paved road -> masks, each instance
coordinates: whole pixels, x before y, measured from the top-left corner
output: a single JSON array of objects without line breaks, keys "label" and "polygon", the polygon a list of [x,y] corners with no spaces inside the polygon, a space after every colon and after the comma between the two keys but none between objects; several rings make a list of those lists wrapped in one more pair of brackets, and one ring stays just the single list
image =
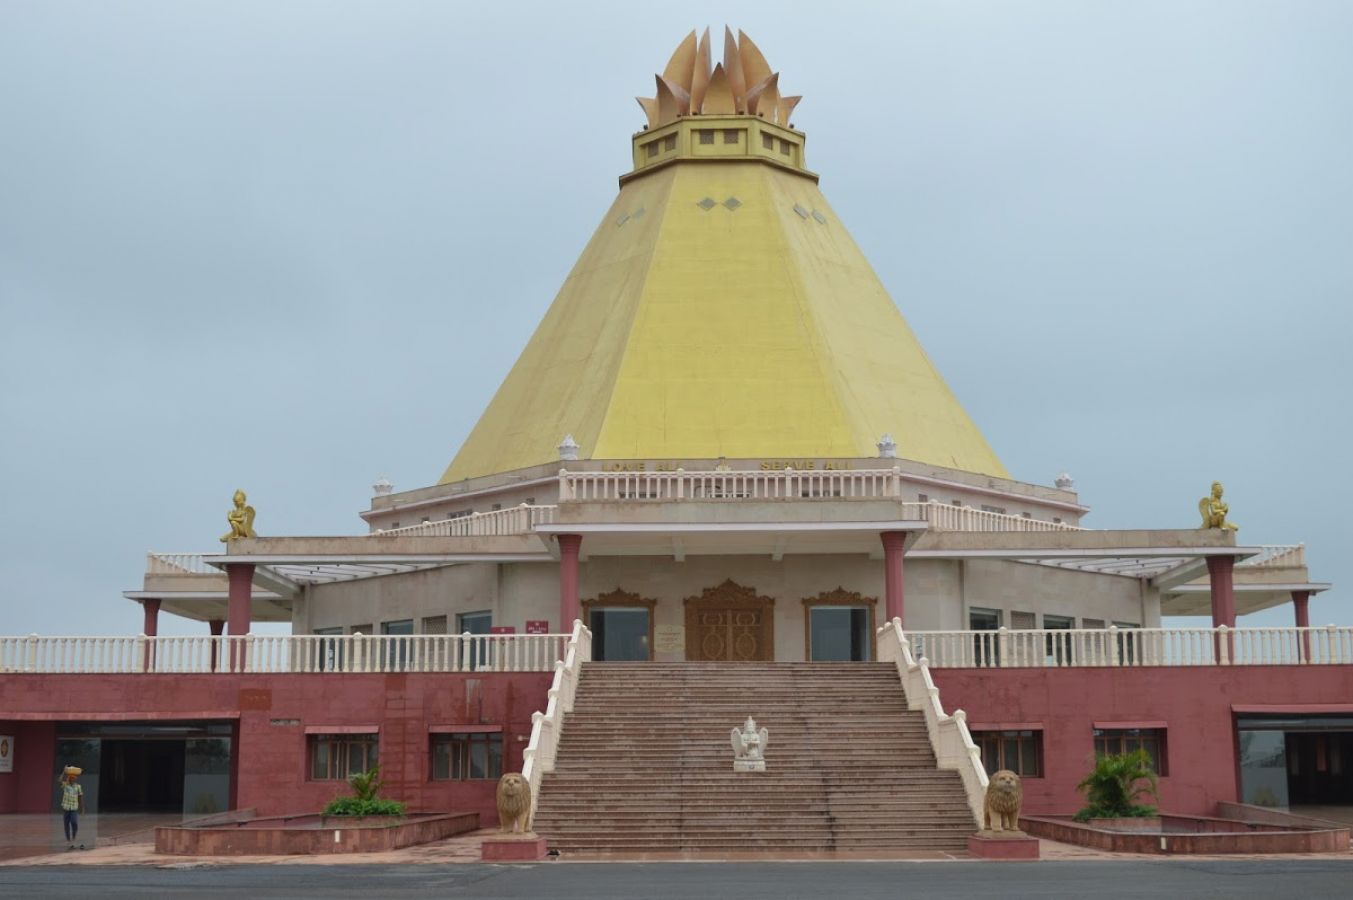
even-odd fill
[{"label": "paved road", "polygon": [[1347,860],[1277,861],[1052,861],[1040,863],[723,863],[474,865],[336,866],[307,865],[223,866],[171,869],[140,867],[0,867],[0,897],[46,898],[143,897],[353,898],[483,898],[489,900],[516,898],[659,900],[784,900],[788,898],[835,898],[857,900],[912,898],[1195,898],[1302,898],[1347,897],[1353,894],[1353,858]]}]

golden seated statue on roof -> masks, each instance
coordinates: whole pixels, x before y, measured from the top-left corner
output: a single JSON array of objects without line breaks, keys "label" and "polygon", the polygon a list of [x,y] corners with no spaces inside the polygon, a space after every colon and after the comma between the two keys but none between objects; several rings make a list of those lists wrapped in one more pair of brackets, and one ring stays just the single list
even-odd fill
[{"label": "golden seated statue on roof", "polygon": [[255,509],[246,503],[247,499],[244,490],[237,490],[233,496],[233,508],[228,512],[227,517],[231,530],[220,538],[222,542],[227,543],[242,538],[251,538],[256,537],[253,527],[255,516]]},{"label": "golden seated statue on roof", "polygon": [[1230,531],[1238,531],[1238,526],[1226,520],[1230,508],[1222,499],[1223,487],[1220,481],[1213,481],[1210,496],[1202,498],[1199,502],[1199,510],[1203,520],[1201,528],[1206,529],[1218,529]]}]

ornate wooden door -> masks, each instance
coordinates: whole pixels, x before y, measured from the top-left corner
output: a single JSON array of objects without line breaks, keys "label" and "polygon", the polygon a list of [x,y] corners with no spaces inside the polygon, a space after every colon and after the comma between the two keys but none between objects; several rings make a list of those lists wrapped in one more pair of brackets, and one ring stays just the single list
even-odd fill
[{"label": "ornate wooden door", "polygon": [[686,598],[686,654],[689,661],[769,661],[774,659],[773,598],[756,595],[755,589],[743,587],[729,580],[717,587],[706,589],[700,596]]}]

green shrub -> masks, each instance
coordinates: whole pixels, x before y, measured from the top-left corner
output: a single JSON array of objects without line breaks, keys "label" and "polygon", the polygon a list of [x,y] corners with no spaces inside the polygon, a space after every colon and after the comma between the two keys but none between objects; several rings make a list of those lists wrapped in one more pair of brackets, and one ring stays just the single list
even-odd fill
[{"label": "green shrub", "polygon": [[1086,806],[1073,816],[1077,822],[1095,818],[1126,818],[1154,816],[1157,812],[1156,807],[1137,803],[1144,798],[1157,799],[1158,782],[1148,753],[1141,748],[1125,754],[1096,756],[1089,774],[1076,787],[1086,795]]},{"label": "green shrub", "polygon": [[329,816],[402,816],[405,811],[405,805],[399,801],[375,798],[361,798],[353,796],[344,796],[333,799],[323,810],[323,814]]},{"label": "green shrub", "polygon": [[379,765],[366,772],[350,776],[348,781],[353,791],[353,796],[340,796],[331,801],[323,810],[323,815],[344,816],[402,816],[405,811],[405,805],[398,801],[378,798],[378,793],[382,785],[379,776]]}]

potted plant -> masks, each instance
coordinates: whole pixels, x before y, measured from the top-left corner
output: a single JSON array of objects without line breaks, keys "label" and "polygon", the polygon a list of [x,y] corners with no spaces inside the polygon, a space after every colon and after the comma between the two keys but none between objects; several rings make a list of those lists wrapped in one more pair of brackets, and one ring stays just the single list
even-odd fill
[{"label": "potted plant", "polygon": [[1143,799],[1157,800],[1158,781],[1149,754],[1142,748],[1127,753],[1096,756],[1089,774],[1077,785],[1077,789],[1085,794],[1087,805],[1074,815],[1074,820],[1080,822],[1100,818],[1128,818],[1149,817],[1157,815],[1157,807],[1138,803]]},{"label": "potted plant", "polygon": [[353,791],[353,795],[335,797],[322,811],[322,817],[335,816],[348,817],[354,819],[373,816],[394,817],[404,816],[405,806],[402,802],[377,797],[382,784],[379,778],[379,764],[368,771],[350,776],[348,782]]}]

